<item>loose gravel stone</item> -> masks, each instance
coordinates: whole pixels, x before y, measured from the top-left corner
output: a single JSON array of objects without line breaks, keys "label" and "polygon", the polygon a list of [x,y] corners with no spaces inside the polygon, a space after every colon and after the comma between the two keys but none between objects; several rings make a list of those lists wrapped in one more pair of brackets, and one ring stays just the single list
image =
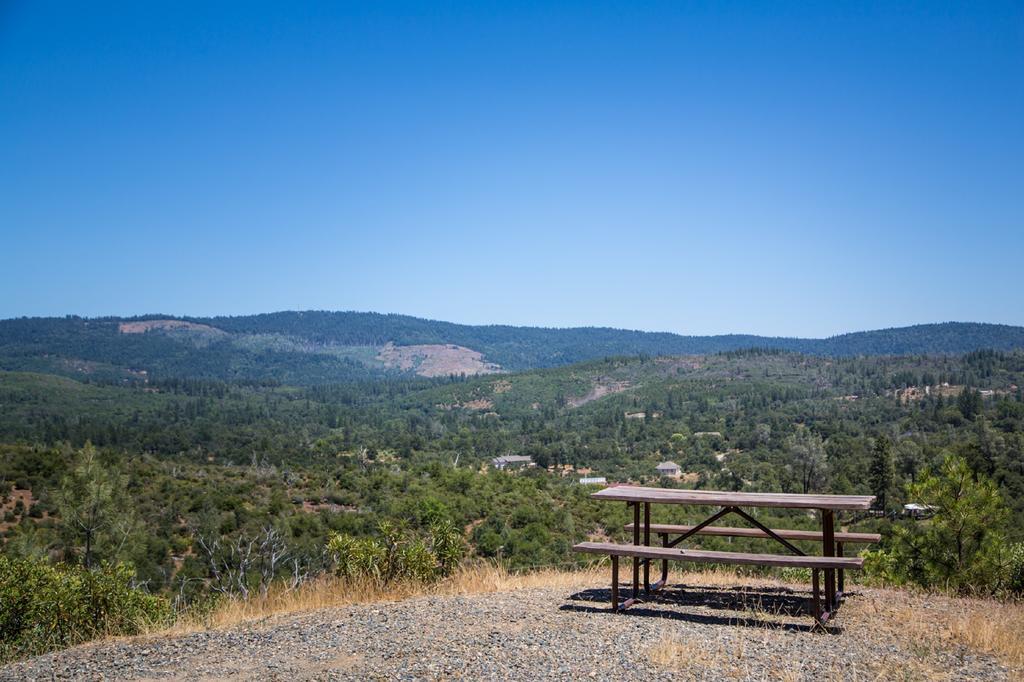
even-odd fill
[{"label": "loose gravel stone", "polygon": [[[740,588],[673,588],[619,615],[609,612],[607,588],[571,590],[543,588],[455,597],[426,596],[395,603],[352,606],[278,617],[227,629],[182,635],[159,635],[91,644],[0,667],[0,680],[33,679],[127,680],[131,679],[333,680],[562,679],[567,680],[640,679],[753,680],[778,679],[1015,679],[1014,673],[992,656],[972,651],[937,633],[930,638],[920,622],[905,632],[896,616],[908,609],[942,609],[941,601],[878,590],[853,593],[840,611],[832,632],[812,631],[810,618],[803,613],[805,595],[787,588],[752,586]],[[895,593],[903,603],[894,608]]]}]

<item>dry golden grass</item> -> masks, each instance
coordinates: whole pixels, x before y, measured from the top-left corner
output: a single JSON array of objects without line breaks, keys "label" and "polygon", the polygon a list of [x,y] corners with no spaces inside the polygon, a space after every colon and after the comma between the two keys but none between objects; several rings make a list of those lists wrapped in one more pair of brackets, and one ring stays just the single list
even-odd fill
[{"label": "dry golden grass", "polygon": [[1016,671],[1024,673],[1024,603],[991,599],[958,597],[912,590],[885,590],[866,599],[851,600],[844,608],[842,618],[856,620],[870,628],[873,634],[900,641],[908,652],[920,661],[928,661],[934,651],[953,645],[962,645],[978,653],[991,654]]},{"label": "dry golden grass", "polygon": [[1015,668],[1024,669],[1024,604],[1017,602],[997,602],[986,600],[970,600],[982,602],[962,613],[953,617],[948,625],[950,635],[970,648],[979,651],[996,655]]},{"label": "dry golden grass", "polygon": [[409,581],[397,582],[382,586],[371,580],[354,580],[323,576],[294,589],[288,589],[283,585],[274,585],[265,597],[223,600],[209,613],[183,615],[167,632],[177,634],[209,629],[218,629],[280,615],[361,603],[391,602],[423,595],[450,596],[536,588],[570,588],[607,582],[609,573],[605,566],[572,571],[549,569],[528,573],[514,573],[494,564],[481,563],[464,566],[447,578],[431,584]]},{"label": "dry golden grass", "polygon": [[724,676],[734,676],[740,672],[739,666],[743,657],[743,642],[738,640],[735,651],[720,643],[709,647],[707,641],[696,637],[665,633],[650,648],[648,654],[650,661],[661,668],[683,673],[694,673],[707,670],[714,670]]},{"label": "dry golden grass", "polygon": [[[449,596],[509,591],[536,588],[561,588],[570,589],[608,585],[610,570],[604,563],[577,570],[547,569],[526,573],[514,573],[494,563],[465,564],[451,576],[432,584],[407,581],[381,586],[371,580],[357,581],[326,576],[311,581],[295,589],[288,589],[283,585],[274,585],[265,597],[223,600],[209,613],[186,614],[165,632],[176,634],[211,629],[220,629],[243,623],[262,620],[275,616],[362,603],[392,602],[423,595]],[[733,569],[719,568],[713,570],[673,574],[673,580],[687,585],[718,586],[735,585],[741,579]],[[759,583],[781,585],[781,581],[759,580]]]}]

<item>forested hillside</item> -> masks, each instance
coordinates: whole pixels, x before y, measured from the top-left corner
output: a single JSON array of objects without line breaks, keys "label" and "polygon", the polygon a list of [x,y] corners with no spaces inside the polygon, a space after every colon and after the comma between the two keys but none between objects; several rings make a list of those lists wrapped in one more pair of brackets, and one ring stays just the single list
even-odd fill
[{"label": "forested hillside", "polygon": [[135,318],[25,318],[0,321],[0,369],[58,374],[99,383],[178,378],[265,382],[298,385],[327,384],[412,375],[435,376],[505,372],[561,366],[611,356],[651,356],[705,354],[752,348],[769,348],[822,356],[843,357],[862,355],[957,354],[983,349],[1010,350],[1024,347],[1024,328],[990,324],[950,323],[853,333],[824,339],[773,338],[747,335],[691,336],[600,328],[556,329],[492,325],[470,326],[404,316],[370,313],[310,311],[277,313],[240,317],[182,318],[152,315]]},{"label": "forested hillside", "polygon": [[[1024,516],[1024,353],[986,351],[960,356],[824,358],[777,351],[744,351],[696,357],[610,358],[560,368],[468,378],[404,379],[306,387],[191,379],[105,384],[31,372],[0,372],[0,493],[5,553],[82,559],[82,537],[68,522],[73,472],[90,446],[131,502],[122,530],[124,535],[95,539],[91,550],[98,558],[130,560],[153,589],[198,590],[211,579],[211,560],[228,560],[233,543],[273,531],[303,572],[323,565],[326,538],[331,531],[371,537],[381,521],[394,522],[411,534],[426,533],[439,518],[455,524],[474,556],[499,558],[517,568],[578,560],[567,549],[583,537],[619,534],[625,510],[592,504],[580,476],[605,476],[610,480],[742,490],[877,494],[883,511],[896,511],[908,498],[905,486],[952,455],[962,457],[976,474],[995,481],[1012,518],[1008,538],[1020,540]],[[507,454],[530,455],[538,467],[514,473],[493,471],[490,459]],[[653,467],[665,458],[677,462],[685,473],[680,481],[658,479]],[[871,517],[847,520],[888,533],[892,527]],[[803,527],[814,521],[796,514],[783,523]]]}]

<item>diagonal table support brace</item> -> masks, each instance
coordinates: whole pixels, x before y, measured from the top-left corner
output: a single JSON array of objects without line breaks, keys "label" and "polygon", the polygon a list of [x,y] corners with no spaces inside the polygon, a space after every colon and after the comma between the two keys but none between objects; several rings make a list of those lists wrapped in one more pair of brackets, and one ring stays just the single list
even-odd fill
[{"label": "diagonal table support brace", "polygon": [[688,538],[694,535],[707,526],[729,513],[735,513],[743,518],[751,524],[764,532],[771,538],[783,545],[793,553],[799,556],[805,556],[805,553],[740,508],[731,506],[729,507],[724,507],[715,514],[701,523],[682,534],[665,546],[669,547],[673,547]]},{"label": "diagonal table support brace", "polygon": [[738,511],[737,507],[724,507],[715,514],[675,539],[665,546],[669,547],[673,547],[688,538],[696,534],[705,527],[711,524],[720,518],[733,511]]},{"label": "diagonal table support brace", "polygon": [[796,555],[802,556],[806,556],[805,553],[777,534],[772,530],[744,511],[739,508],[734,508],[735,512],[750,523],[767,534],[773,539],[779,542]]}]

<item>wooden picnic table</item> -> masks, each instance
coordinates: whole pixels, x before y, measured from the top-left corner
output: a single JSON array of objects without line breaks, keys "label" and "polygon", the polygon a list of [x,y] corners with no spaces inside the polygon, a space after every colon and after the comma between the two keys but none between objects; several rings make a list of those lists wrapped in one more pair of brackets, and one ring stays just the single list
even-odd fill
[{"label": "wooden picnic table", "polygon": [[[701,490],[687,490],[621,485],[606,488],[592,494],[595,499],[626,502],[633,510],[633,523],[626,527],[632,530],[634,550],[627,552],[633,559],[633,598],[623,603],[624,608],[638,599],[640,566],[643,565],[643,581],[645,592],[663,587],[667,583],[668,563],[665,550],[672,547],[697,534],[771,538],[781,544],[794,556],[808,556],[788,540],[821,540],[821,559],[807,559],[809,563],[819,566],[824,573],[826,611],[820,613],[818,605],[818,567],[812,570],[815,618],[823,623],[838,606],[843,591],[843,571],[842,542],[878,542],[878,535],[835,532],[835,512],[868,510],[874,501],[874,496],[736,492]],[[651,504],[671,504],[719,507],[718,511],[694,526],[670,526],[658,523],[654,528],[662,537],[662,548],[650,548],[651,525]],[[817,510],[821,520],[821,532],[770,529],[747,512],[743,508],[779,508]],[[790,565],[782,556],[695,551],[686,550],[686,560],[712,562],[719,559],[727,563],[773,565]],[[738,515],[754,528],[712,527],[713,522],[731,513]],[[662,556],[662,577],[653,587],[650,583],[650,562]],[[613,573],[617,574],[617,551],[610,545],[604,552],[613,555]],[[678,534],[672,541],[667,540],[669,533]],[[613,592],[617,593],[617,586],[613,576]],[[617,597],[613,594],[613,603],[617,603]],[[836,579],[839,574],[838,590]]]}]

